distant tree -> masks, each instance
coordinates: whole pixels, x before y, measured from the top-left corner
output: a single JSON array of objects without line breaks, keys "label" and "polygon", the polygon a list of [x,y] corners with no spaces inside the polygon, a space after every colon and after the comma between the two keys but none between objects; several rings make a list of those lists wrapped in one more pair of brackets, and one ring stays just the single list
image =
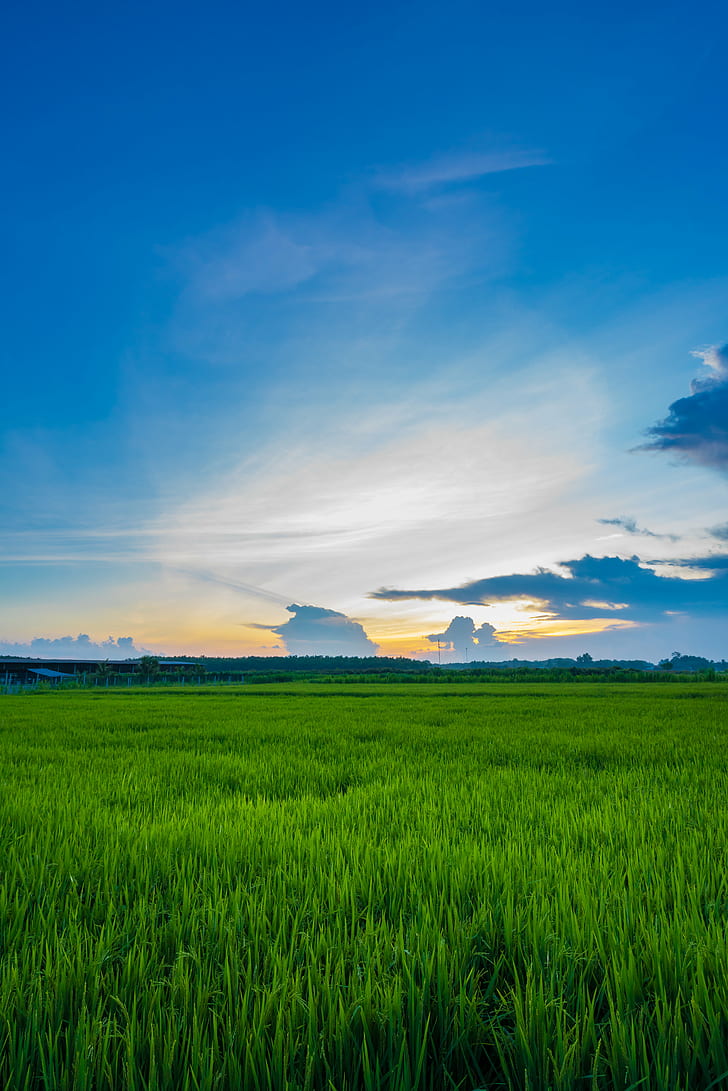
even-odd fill
[{"label": "distant tree", "polygon": [[681,655],[677,656],[673,655],[672,660],[673,669],[680,671],[698,671],[711,669],[713,665],[711,661],[704,657],[689,655]]},{"label": "distant tree", "polygon": [[190,663],[176,669],[176,677],[180,680],[191,683],[198,679],[202,679],[207,673],[206,668],[194,663]]},{"label": "distant tree", "polygon": [[139,672],[144,680],[149,681],[154,677],[158,675],[160,671],[160,667],[159,660],[152,656],[147,656],[140,657],[139,664]]},{"label": "distant tree", "polygon": [[108,686],[115,676],[115,672],[108,659],[98,664],[94,673],[97,683]]},{"label": "distant tree", "polygon": [[593,663],[593,659],[591,655],[587,652],[586,652],[576,657],[576,663],[582,666],[587,666]]}]

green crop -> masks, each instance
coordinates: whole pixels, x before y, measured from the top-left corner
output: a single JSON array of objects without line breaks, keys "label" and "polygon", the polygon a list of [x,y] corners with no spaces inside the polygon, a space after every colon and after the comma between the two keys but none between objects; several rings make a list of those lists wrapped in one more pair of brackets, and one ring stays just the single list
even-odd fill
[{"label": "green crop", "polygon": [[728,1087],[728,688],[707,685],[301,686],[73,692],[0,697],[0,1086],[13,1091],[452,1091],[567,1091],[701,1091]]}]

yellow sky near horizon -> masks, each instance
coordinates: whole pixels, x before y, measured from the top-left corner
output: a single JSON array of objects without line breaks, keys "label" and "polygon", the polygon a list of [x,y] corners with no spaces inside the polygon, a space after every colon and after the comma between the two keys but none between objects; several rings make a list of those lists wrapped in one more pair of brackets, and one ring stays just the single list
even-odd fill
[{"label": "yellow sky near horizon", "polygon": [[[493,624],[499,623],[494,636],[495,643],[483,644],[472,649],[468,658],[501,658],[504,647],[517,647],[528,642],[560,637],[586,636],[613,630],[639,627],[637,622],[611,617],[584,619],[556,619],[514,608],[510,603],[496,609],[500,616],[495,618],[496,608],[471,607],[443,602],[439,617],[421,618],[396,618],[358,617],[368,636],[378,647],[379,655],[419,658],[437,658],[437,644],[427,640],[428,634],[443,632],[454,616],[474,616],[477,626],[488,620]],[[277,634],[238,622],[229,626],[201,627],[201,618],[189,618],[186,624],[178,617],[178,623],[171,632],[166,625],[140,632],[137,641],[152,650],[172,654],[196,654],[233,656],[258,655],[283,656],[287,654],[283,641]],[[538,658],[537,648],[528,653]]]}]

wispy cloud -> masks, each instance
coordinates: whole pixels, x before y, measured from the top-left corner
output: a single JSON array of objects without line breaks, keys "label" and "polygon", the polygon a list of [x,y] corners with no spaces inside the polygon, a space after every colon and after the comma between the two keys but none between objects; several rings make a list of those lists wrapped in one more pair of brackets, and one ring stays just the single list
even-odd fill
[{"label": "wispy cloud", "polygon": [[659,539],[664,539],[669,541],[676,542],[680,540],[680,536],[673,534],[666,534],[654,532],[637,524],[636,520],[630,517],[623,516],[614,518],[601,518],[596,521],[602,525],[619,527],[629,534]]},{"label": "wispy cloud", "polygon": [[[232,223],[218,227],[167,256],[184,281],[177,321],[204,321],[213,331],[233,319],[225,309],[249,297],[292,296],[316,303],[374,300],[386,301],[426,295],[475,266],[482,272],[502,267],[507,246],[507,228],[483,194],[459,195],[457,200],[444,200],[442,191],[459,183],[497,173],[546,164],[549,159],[541,152],[511,148],[505,151],[463,152],[377,172],[340,192],[332,201],[304,213],[266,208],[249,210]],[[427,192],[433,199],[420,200]],[[385,190],[394,198],[385,199]]]},{"label": "wispy cloud", "polygon": [[722,542],[728,542],[728,523],[723,523],[709,528],[707,532],[710,536]]},{"label": "wispy cloud", "polygon": [[282,596],[265,588],[200,570],[186,569],[181,568],[177,569],[170,568],[171,571],[177,571],[181,574],[200,582],[214,584],[252,598],[265,600],[278,605],[284,605],[290,601],[290,596]]},{"label": "wispy cloud", "polygon": [[420,406],[413,420],[392,423],[382,435],[358,429],[356,414],[351,407],[337,419],[334,431],[299,443],[289,435],[288,444],[266,449],[160,521],[155,555],[161,564],[209,574],[233,586],[267,588],[281,596],[287,586],[337,606],[342,588],[364,587],[372,572],[424,572],[462,562],[469,567],[486,548],[489,555],[500,550],[502,538],[509,533],[523,537],[523,512],[538,520],[555,498],[588,472],[588,463],[574,464],[569,441],[569,422],[585,426],[584,459],[593,427],[569,412],[558,388],[554,391],[554,412],[569,414],[557,436],[546,435],[525,445],[523,435],[532,432],[531,415],[539,420],[546,404],[542,390],[532,405],[502,413],[499,420],[484,419],[477,400],[442,418],[437,403]]},{"label": "wispy cloud", "polygon": [[266,209],[252,213],[189,244],[172,258],[186,281],[177,317],[203,318],[212,327],[232,320],[227,308],[249,297],[305,298],[310,304],[369,300],[382,302],[425,295],[471,268],[496,269],[503,260],[502,230],[485,203],[476,201],[455,205],[412,206],[405,215],[388,215],[385,210],[375,208],[365,192],[343,193],[335,203],[301,215]]},{"label": "wispy cloud", "polygon": [[293,221],[287,223],[270,210],[250,215],[227,227],[217,230],[187,246],[179,257],[186,269],[191,287],[202,301],[219,302],[238,299],[250,293],[275,293],[290,290],[311,279],[334,256],[314,233],[305,231],[304,223]]},{"label": "wispy cloud", "polygon": [[514,149],[494,152],[462,152],[434,158],[427,161],[377,173],[373,180],[379,188],[414,194],[422,191],[477,179],[488,175],[531,167],[548,165],[551,161],[543,152],[523,149]]}]

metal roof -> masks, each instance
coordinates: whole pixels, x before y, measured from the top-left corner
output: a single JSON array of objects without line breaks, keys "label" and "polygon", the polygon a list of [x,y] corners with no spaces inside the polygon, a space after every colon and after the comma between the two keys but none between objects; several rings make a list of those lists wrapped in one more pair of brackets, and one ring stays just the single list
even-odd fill
[{"label": "metal roof", "polygon": [[28,668],[30,672],[44,677],[55,678],[71,678],[75,676],[67,673],[41,668]]}]

